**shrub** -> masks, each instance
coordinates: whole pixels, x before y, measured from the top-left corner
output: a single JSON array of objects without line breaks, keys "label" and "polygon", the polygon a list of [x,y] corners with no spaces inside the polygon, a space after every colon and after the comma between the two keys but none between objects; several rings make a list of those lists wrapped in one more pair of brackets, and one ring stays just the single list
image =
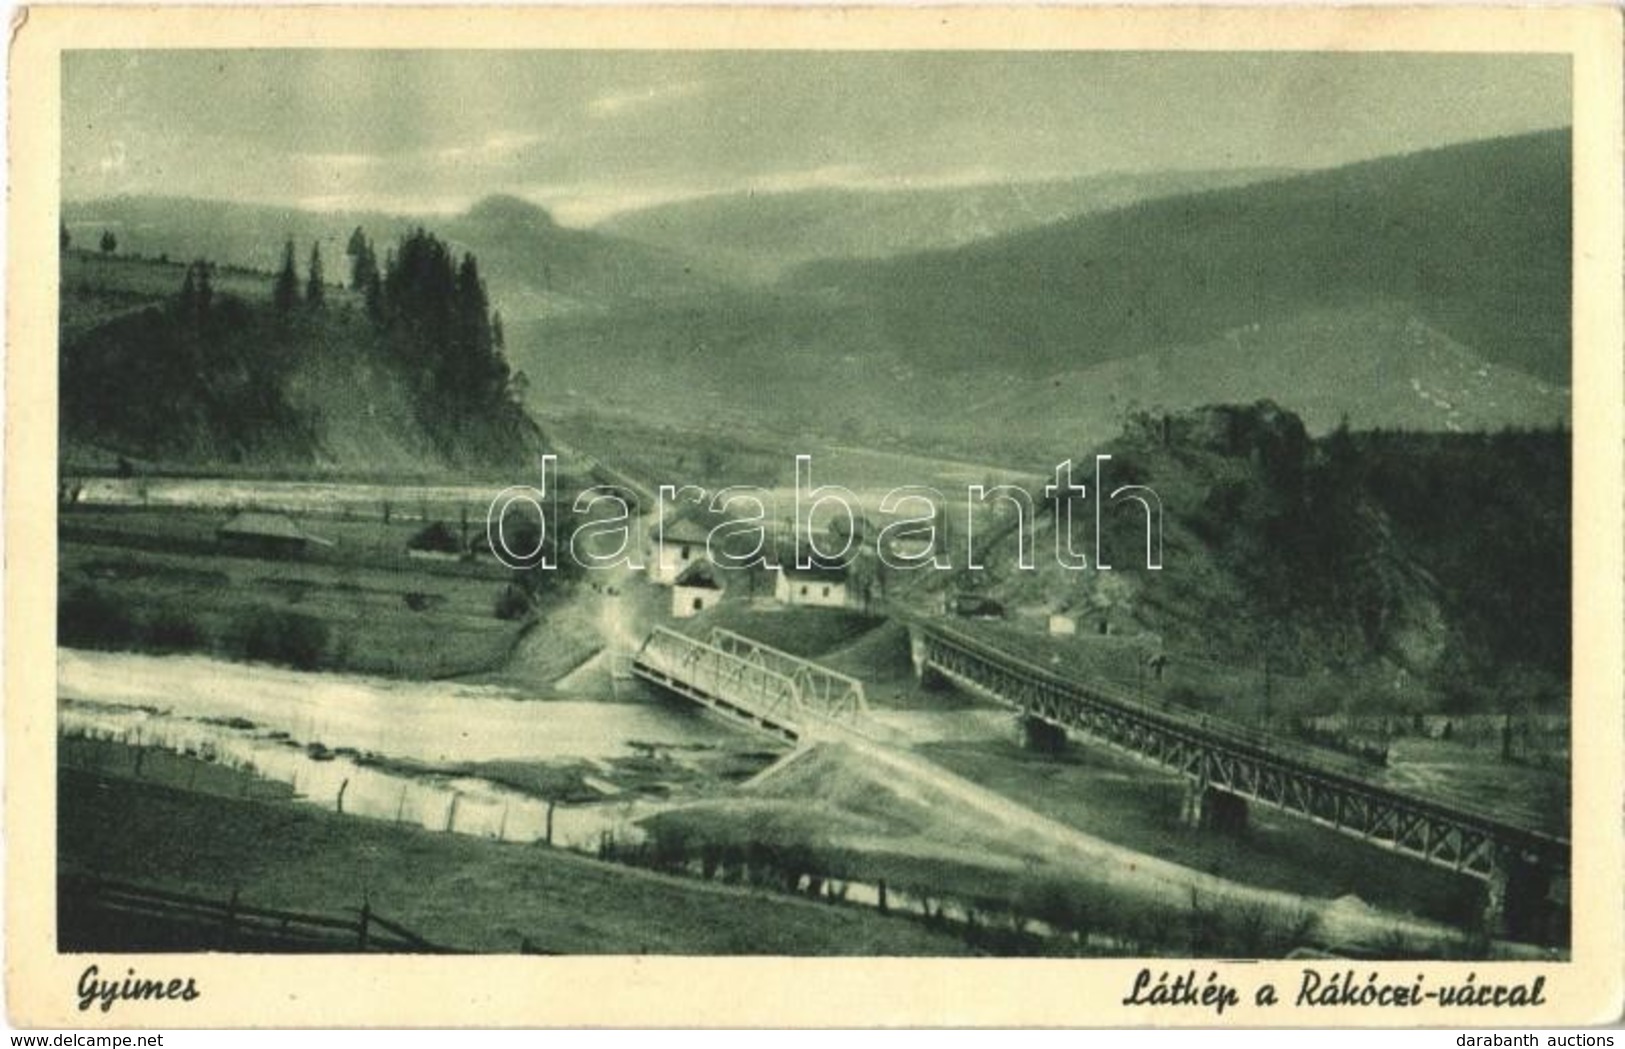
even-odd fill
[{"label": "shrub", "polygon": [[159,651],[174,651],[193,650],[203,647],[204,641],[203,631],[195,619],[183,612],[168,609],[156,612],[147,623],[145,635],[148,646]]},{"label": "shrub", "polygon": [[515,620],[524,618],[529,612],[531,608],[530,600],[518,586],[509,583],[500,591],[495,603],[494,613],[497,618],[505,620]]},{"label": "shrub", "polygon": [[1087,909],[1083,898],[1085,894],[1075,886],[1061,879],[1052,877],[1024,881],[1018,885],[1013,907],[1014,912],[1042,920],[1060,932],[1074,932],[1083,928]]},{"label": "shrub", "polygon": [[136,632],[134,620],[125,601],[93,586],[81,586],[69,591],[59,599],[58,616],[58,643],[96,648],[124,648],[134,644]]},{"label": "shrub", "polygon": [[[458,537],[444,522],[435,521],[414,535],[407,545],[408,549],[450,554],[458,554],[463,552],[463,546]],[[518,547],[519,538],[509,539],[516,549],[530,550],[537,539],[532,535],[524,537],[532,546]]]},{"label": "shrub", "polygon": [[241,652],[247,659],[281,663],[301,669],[312,669],[318,665],[328,645],[329,629],[324,621],[309,615],[263,608],[243,612],[238,618]]}]

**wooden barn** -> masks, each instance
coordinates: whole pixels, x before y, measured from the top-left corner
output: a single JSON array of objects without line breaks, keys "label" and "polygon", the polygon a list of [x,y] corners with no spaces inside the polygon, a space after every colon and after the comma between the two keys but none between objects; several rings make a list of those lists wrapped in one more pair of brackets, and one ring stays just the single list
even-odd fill
[{"label": "wooden barn", "polygon": [[217,541],[230,552],[256,557],[295,558],[302,556],[309,544],[313,542],[323,545],[332,544],[305,533],[293,519],[281,513],[246,511],[237,514],[217,529]]}]

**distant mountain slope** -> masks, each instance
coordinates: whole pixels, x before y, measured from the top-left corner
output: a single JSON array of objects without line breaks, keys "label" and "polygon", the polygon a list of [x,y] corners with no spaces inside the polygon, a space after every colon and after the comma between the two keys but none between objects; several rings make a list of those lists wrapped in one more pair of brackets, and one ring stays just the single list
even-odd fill
[{"label": "distant mountain slope", "polygon": [[1321,309],[1228,330],[1202,342],[1167,346],[1133,356],[1036,375],[988,361],[974,371],[940,369],[900,355],[865,315],[805,296],[739,296],[712,310],[658,309],[616,317],[612,324],[596,318],[523,328],[513,342],[526,348],[518,364],[553,381],[549,402],[631,411],[681,424],[703,417],[885,446],[943,451],[1043,470],[1071,451],[1113,437],[1131,412],[1176,412],[1204,405],[1274,400],[1300,414],[1312,434],[1328,433],[1346,417],[1355,428],[1458,432],[1563,424],[1569,417],[1568,389],[1505,365],[1493,364],[1425,322],[1405,303],[1381,300]]},{"label": "distant mountain slope", "polygon": [[928,188],[862,189],[826,188],[797,191],[724,193],[617,214],[594,227],[598,230],[695,256],[736,276],[757,280],[774,278],[791,266],[821,258],[874,258],[956,246],[1076,216],[1120,207],[1148,199],[1246,184],[1287,174],[1279,170],[1124,173],[1073,179]]},{"label": "distant mountain slope", "polygon": [[1569,371],[1571,206],[1569,132],[1560,130],[1454,146],[1232,189],[1150,201],[950,250],[874,261],[812,263],[793,277],[799,286],[840,294],[852,309],[874,314],[898,352],[925,366],[1044,374],[1076,369],[1173,345],[1206,342],[1229,330],[1317,309],[1380,299],[1407,302],[1431,325],[1495,363],[1510,365],[1549,382],[1566,384]]},{"label": "distant mountain slope", "polygon": [[512,197],[489,197],[462,215],[436,224],[453,244],[476,253],[490,275],[493,293],[504,302],[507,315],[516,318],[544,316],[579,308],[612,307],[627,301],[659,301],[714,290],[719,282],[689,257],[672,250],[649,246],[595,231],[558,226],[544,209]]},{"label": "distant mountain slope", "polygon": [[430,227],[459,250],[475,253],[485,266],[494,299],[502,303],[507,319],[519,320],[611,305],[621,301],[670,297],[713,287],[715,281],[699,273],[693,263],[668,251],[600,233],[558,226],[544,209],[512,197],[487,197],[462,215],[422,217],[389,215],[377,212],[320,212],[253,204],[160,197],[121,197],[64,203],[62,214],[76,245],[91,246],[103,228],[118,236],[120,252],[181,261],[202,257],[221,263],[271,272],[279,263],[282,244],[291,236],[303,257],[311,243],[320,243],[331,277],[347,277],[346,244],[357,226],[382,247],[414,227]]},{"label": "distant mountain slope", "polygon": [[[511,198],[493,198],[435,226],[458,250],[475,250],[507,325],[507,352],[534,382],[530,398],[546,408],[611,407],[685,424],[702,417],[857,442],[939,444],[1023,461],[1115,433],[1126,412],[1273,398],[1323,433],[1346,414],[1355,427],[1486,430],[1565,419],[1569,360],[1569,143],[1565,131],[1454,146],[1295,177],[1148,201],[944,250],[879,259],[826,260],[806,266],[767,286],[740,288],[699,272],[679,254],[596,232],[559,228],[543,210]],[[284,237],[322,238],[330,276],[344,272],[343,242],[361,224],[383,252],[401,219],[143,199],[68,206],[76,243],[92,244],[97,224],[121,215],[120,250],[271,265]],[[813,249],[829,202],[799,194],[771,205],[787,211],[780,233],[799,228],[796,208],[811,201],[809,241],[790,240],[789,253]],[[719,237],[775,228],[737,222],[736,204],[717,203]],[[79,324],[97,324],[127,308],[110,298],[73,310]]]},{"label": "distant mountain slope", "polygon": [[1163,349],[1042,378],[1010,377],[1003,383],[982,385],[983,394],[965,408],[979,417],[1007,419],[1002,428],[1008,436],[1026,435],[1033,443],[1065,437],[1101,438],[1131,411],[1176,412],[1207,404],[1243,404],[1268,399],[1291,407],[1313,434],[1331,432],[1344,418],[1358,428],[1452,432],[1493,431],[1503,427],[1561,426],[1569,417],[1569,391],[1509,367],[1491,363],[1419,319],[1403,304],[1381,302],[1320,310],[1228,331],[1206,342]]}]

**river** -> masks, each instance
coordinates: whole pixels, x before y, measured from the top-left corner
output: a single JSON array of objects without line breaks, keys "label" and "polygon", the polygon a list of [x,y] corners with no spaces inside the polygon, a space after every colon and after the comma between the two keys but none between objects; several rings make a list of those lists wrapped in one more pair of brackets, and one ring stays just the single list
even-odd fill
[{"label": "river", "polygon": [[241,718],[304,743],[319,743],[423,762],[534,761],[625,756],[633,753],[629,740],[679,746],[736,742],[741,738],[725,726],[682,709],[653,704],[540,699],[506,686],[392,680],[354,675],[307,673],[262,665],[239,664],[197,656],[157,656],[62,649],[58,656],[58,696],[132,707],[149,707],[183,718]]},{"label": "river", "polygon": [[[641,743],[674,748],[757,748],[755,740],[702,715],[654,704],[535,699],[509,687],[449,683],[404,682],[351,675],[316,674],[188,656],[167,657],[61,649],[58,654],[59,731],[209,756],[224,764],[292,785],[307,801],[343,811],[444,830],[516,841],[543,838],[551,817],[554,844],[589,850],[605,831],[625,840],[639,837],[634,821],[665,806],[660,802],[613,794],[601,803],[556,806],[550,818],[547,802],[475,777],[413,772],[378,765],[360,754],[446,767],[472,762],[593,763],[635,755]],[[358,753],[332,756],[339,747]],[[311,743],[329,749],[313,755]]]}]

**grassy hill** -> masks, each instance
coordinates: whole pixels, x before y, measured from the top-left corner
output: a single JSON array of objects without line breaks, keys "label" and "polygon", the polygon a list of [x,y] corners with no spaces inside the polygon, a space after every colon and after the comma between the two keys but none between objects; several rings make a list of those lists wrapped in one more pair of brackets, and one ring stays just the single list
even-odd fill
[{"label": "grassy hill", "polygon": [[819,263],[798,273],[801,285],[837,292],[879,319],[889,342],[909,359],[939,367],[1049,374],[1177,345],[1202,342],[1242,326],[1379,299],[1407,302],[1427,323],[1488,359],[1564,385],[1569,374],[1570,152],[1568,131],[1562,130],[1455,146],[1242,187],[1151,201],[951,250],[884,260]]},{"label": "grassy hill", "polygon": [[420,382],[366,312],[361,297],[331,286],[319,311],[300,304],[285,316],[272,309],[272,277],[244,269],[217,270],[213,300],[206,309],[180,298],[188,267],[168,262],[70,252],[61,255],[60,340],[61,395],[60,434],[65,457],[83,466],[99,466],[118,456],[173,466],[339,468],[420,473],[462,466],[502,466],[526,461],[541,442],[536,426],[512,403],[483,412],[456,406]]},{"label": "grassy hill", "polygon": [[[1163,570],[1146,570],[1146,513],[1129,501],[1103,508],[1101,548],[1111,571],[1097,569],[1090,503],[1074,519],[1075,547],[1090,557],[1089,570],[1065,570],[1056,562],[1053,513],[1046,509],[1034,530],[1035,570],[1017,569],[1013,539],[990,528],[979,537],[987,569],[946,580],[928,572],[904,586],[969,588],[987,593],[1007,607],[1014,628],[1041,639],[1047,613],[1064,608],[1080,622],[1077,657],[1128,689],[1138,687],[1134,638],[1174,654],[1166,699],[1192,702],[1261,695],[1266,671],[1275,677],[1277,713],[1379,713],[1434,709],[1487,712],[1566,708],[1569,667],[1569,434],[1556,429],[1474,434],[1339,431],[1312,439],[1296,415],[1263,404],[1134,417],[1126,432],[1108,445],[1104,485],[1147,484],[1162,500]],[[1103,622],[1112,636],[1091,637]]]},{"label": "grassy hill", "polygon": [[1284,174],[1278,171],[1245,169],[1225,171],[1126,173],[1049,181],[924,188],[864,189],[825,188],[798,191],[724,193],[616,214],[595,229],[700,258],[739,278],[752,281],[771,280],[797,264],[824,258],[874,258],[957,246],[1083,214],[1121,207],[1146,199],[1245,184]]}]

